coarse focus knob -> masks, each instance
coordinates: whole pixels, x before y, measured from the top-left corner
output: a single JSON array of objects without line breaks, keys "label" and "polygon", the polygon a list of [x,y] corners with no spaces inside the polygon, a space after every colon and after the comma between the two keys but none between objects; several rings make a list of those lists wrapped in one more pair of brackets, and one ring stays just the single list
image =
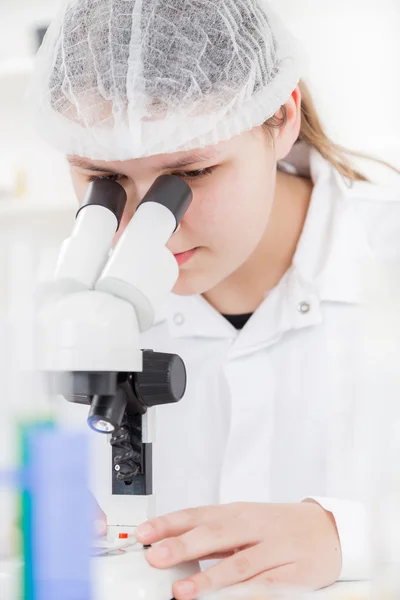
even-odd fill
[{"label": "coarse focus knob", "polygon": [[145,350],[143,353],[143,371],[135,374],[135,392],[144,405],[148,407],[173,403],[180,401],[185,393],[186,387],[186,369],[183,360],[177,355],[161,353]]}]

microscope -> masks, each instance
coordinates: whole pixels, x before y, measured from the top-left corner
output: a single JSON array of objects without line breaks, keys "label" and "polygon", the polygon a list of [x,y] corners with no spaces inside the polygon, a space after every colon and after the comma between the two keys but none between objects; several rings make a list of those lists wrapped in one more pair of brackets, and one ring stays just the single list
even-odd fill
[{"label": "microscope", "polygon": [[167,175],[157,178],[140,204],[114,249],[112,244],[127,202],[125,189],[117,182],[107,179],[92,182],[78,211],[72,235],[62,245],[54,278],[47,291],[47,300],[39,318],[40,362],[52,393],[63,396],[67,401],[88,406],[88,424],[91,429],[107,438],[110,470],[109,489],[116,510],[108,524],[108,538],[97,544],[93,567],[96,600],[111,600],[124,594],[127,598],[146,600],[172,600],[172,582],[190,576],[199,570],[198,564],[190,563],[168,570],[157,570],[149,566],[145,558],[146,549],[132,537],[134,523],[126,521],[122,507],[134,496],[152,497],[152,444],[154,440],[154,407],[180,401],[185,393],[186,383],[185,365],[179,356],[141,348],[139,335],[152,326],[156,315],[179,276],[179,264],[165,245],[178,226],[192,199],[192,192],[188,185],[177,176]]}]

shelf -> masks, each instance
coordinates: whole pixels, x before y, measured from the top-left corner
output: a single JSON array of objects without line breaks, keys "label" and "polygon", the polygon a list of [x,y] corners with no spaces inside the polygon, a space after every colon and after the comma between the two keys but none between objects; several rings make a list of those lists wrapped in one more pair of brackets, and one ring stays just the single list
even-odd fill
[{"label": "shelf", "polygon": [[34,60],[32,57],[23,57],[17,58],[4,60],[0,60],[0,78],[19,76],[27,77],[31,74],[33,70]]},{"label": "shelf", "polygon": [[79,206],[72,201],[70,202],[40,202],[32,200],[28,198],[11,198],[9,199],[0,199],[0,220],[4,217],[22,216],[49,215],[54,215],[61,214],[67,216],[69,215],[74,216]]}]

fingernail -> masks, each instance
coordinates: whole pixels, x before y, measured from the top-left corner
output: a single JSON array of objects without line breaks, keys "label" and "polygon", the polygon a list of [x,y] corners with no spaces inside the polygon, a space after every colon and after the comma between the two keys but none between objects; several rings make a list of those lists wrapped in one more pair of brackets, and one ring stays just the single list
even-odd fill
[{"label": "fingernail", "polygon": [[178,592],[179,594],[189,598],[193,598],[193,596],[195,593],[195,585],[193,582],[189,581],[183,581],[178,583],[177,583],[175,587],[175,592]]},{"label": "fingernail", "polygon": [[154,530],[153,526],[148,523],[143,523],[145,524],[140,525],[137,530],[136,533],[141,538],[146,539],[151,538],[154,534]]},{"label": "fingernail", "polygon": [[166,546],[162,545],[158,546],[153,546],[148,552],[152,557],[158,559],[165,560],[171,557],[172,555],[170,548]]}]

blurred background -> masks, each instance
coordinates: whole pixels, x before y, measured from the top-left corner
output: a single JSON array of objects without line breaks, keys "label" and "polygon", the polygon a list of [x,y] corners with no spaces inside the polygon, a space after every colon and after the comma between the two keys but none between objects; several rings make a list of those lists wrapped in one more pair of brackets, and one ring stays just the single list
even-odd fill
[{"label": "blurred background", "polygon": [[[25,94],[32,70],[34,56],[50,21],[60,4],[60,0],[0,0],[0,247],[8,249],[17,236],[41,238],[50,246],[56,247],[69,233],[74,213],[74,196],[63,157],[53,151],[40,141],[30,121],[26,104]],[[5,255],[0,256],[0,282],[6,276]],[[4,298],[0,291],[0,309]]]},{"label": "blurred background", "polygon": [[[271,0],[275,7],[297,36],[305,45],[310,57],[310,66],[306,80],[310,86],[323,121],[330,136],[336,141],[353,149],[371,153],[387,160],[400,167],[400,111],[398,107],[400,46],[400,4],[397,0],[285,0]],[[74,197],[64,158],[48,148],[35,136],[27,115],[24,94],[32,68],[32,60],[50,20],[57,10],[61,0],[0,0],[0,225],[5,219],[14,218],[47,223],[46,232],[58,238],[68,232],[74,205]],[[389,181],[399,185],[399,180],[389,172],[367,163],[363,169],[381,181]]]}]

